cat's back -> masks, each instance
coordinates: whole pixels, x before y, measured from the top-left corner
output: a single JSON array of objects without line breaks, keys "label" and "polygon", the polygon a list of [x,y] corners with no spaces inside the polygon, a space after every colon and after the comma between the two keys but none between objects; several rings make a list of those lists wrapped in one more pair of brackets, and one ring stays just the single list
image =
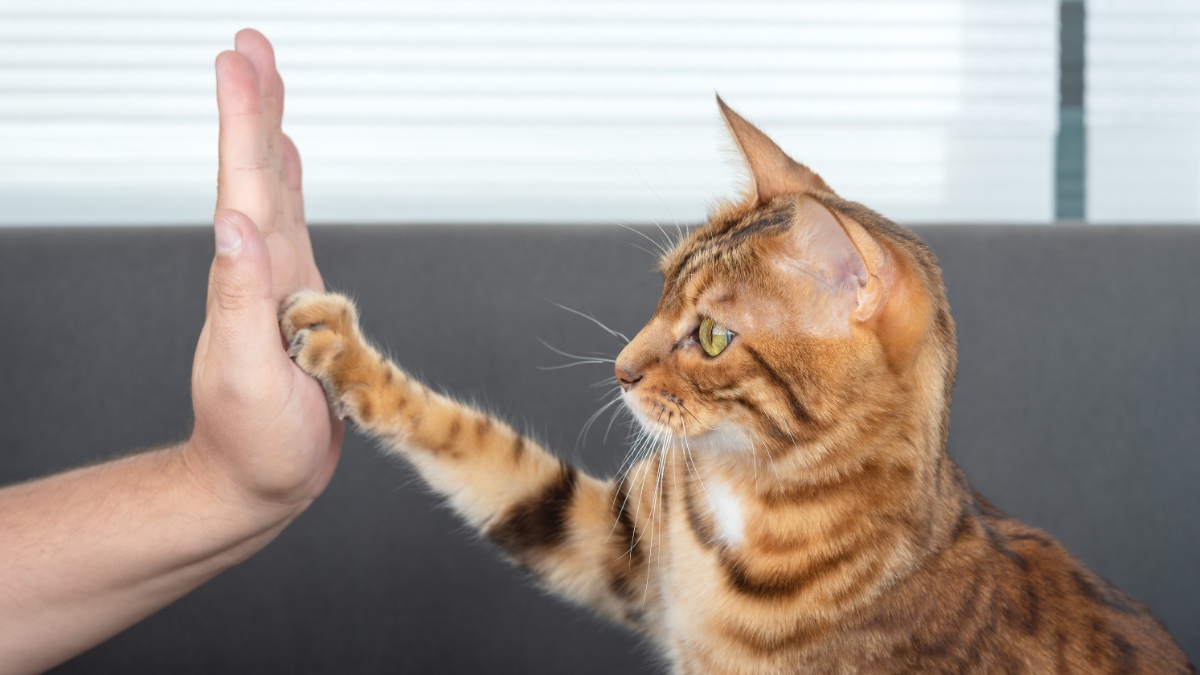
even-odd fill
[{"label": "cat's back", "polygon": [[890,656],[897,672],[1094,673],[1195,673],[1193,667],[1163,626],[1146,607],[1092,572],[1050,536],[981,502],[962,515],[947,546],[929,559],[919,572],[898,587],[867,624],[895,635],[909,633],[909,639],[898,641]]}]

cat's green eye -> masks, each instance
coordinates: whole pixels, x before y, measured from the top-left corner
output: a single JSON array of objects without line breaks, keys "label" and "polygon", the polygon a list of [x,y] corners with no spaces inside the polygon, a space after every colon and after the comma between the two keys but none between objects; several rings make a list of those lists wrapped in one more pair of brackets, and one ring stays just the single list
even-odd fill
[{"label": "cat's green eye", "polygon": [[720,354],[728,345],[733,335],[731,331],[725,327],[716,323],[711,318],[703,317],[698,332],[699,343],[707,354],[714,357]]}]

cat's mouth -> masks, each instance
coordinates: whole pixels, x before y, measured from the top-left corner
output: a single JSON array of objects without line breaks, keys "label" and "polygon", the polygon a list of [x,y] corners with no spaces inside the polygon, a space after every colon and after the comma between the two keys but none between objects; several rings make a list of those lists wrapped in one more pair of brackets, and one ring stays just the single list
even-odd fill
[{"label": "cat's mouth", "polygon": [[662,437],[667,443],[677,438],[689,440],[696,434],[699,428],[689,430],[684,419],[685,410],[678,404],[678,400],[665,391],[647,401],[644,396],[625,391],[623,395],[625,405],[643,430],[652,436]]},{"label": "cat's mouth", "polygon": [[744,429],[731,422],[706,423],[692,413],[682,401],[666,392],[647,400],[644,394],[640,396],[631,392],[623,392],[624,403],[645,434],[662,444],[675,445],[693,450],[731,451],[750,447],[750,441]]}]

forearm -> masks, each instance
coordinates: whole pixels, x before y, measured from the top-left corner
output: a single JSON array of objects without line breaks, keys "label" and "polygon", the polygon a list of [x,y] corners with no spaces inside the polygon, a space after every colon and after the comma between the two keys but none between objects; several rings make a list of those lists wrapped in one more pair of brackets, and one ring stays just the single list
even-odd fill
[{"label": "forearm", "polygon": [[37,672],[72,657],[133,624],[263,547],[286,525],[291,515],[281,509],[253,508],[244,497],[189,459],[185,444],[0,489],[0,633],[0,672]]}]

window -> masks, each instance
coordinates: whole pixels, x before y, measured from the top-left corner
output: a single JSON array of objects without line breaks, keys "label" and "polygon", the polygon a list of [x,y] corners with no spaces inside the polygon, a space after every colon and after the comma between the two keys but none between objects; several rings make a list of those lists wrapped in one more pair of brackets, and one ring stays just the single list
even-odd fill
[{"label": "window", "polygon": [[1054,218],[1054,141],[1058,123],[1057,2],[1040,0],[607,1],[440,0],[411,2],[308,2],[9,0],[0,10],[0,225],[207,223],[214,202],[216,119],[211,61],[241,27],[254,26],[272,38],[288,89],[287,131],[296,139],[305,162],[308,211],[312,222],[697,222],[715,197],[734,195],[740,175],[713,100],[714,91],[850,199],[861,201],[903,222],[1048,222]]},{"label": "window", "polygon": [[1200,221],[1200,4],[1187,0],[1091,0],[1087,5],[1086,121],[1087,129],[1087,218],[1094,222],[1139,223]]}]

